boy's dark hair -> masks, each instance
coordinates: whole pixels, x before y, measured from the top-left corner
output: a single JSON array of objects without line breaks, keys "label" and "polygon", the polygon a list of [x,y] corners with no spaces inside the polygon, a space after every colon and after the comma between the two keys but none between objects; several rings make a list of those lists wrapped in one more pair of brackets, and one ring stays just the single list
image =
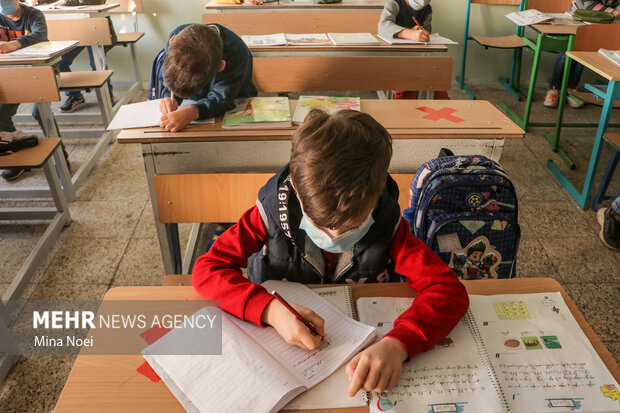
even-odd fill
[{"label": "boy's dark hair", "polygon": [[477,251],[479,252],[483,252],[486,250],[486,246],[484,242],[485,241],[480,240],[472,244],[468,249],[467,254],[468,256]]},{"label": "boy's dark hair", "polygon": [[216,75],[220,67],[223,55],[223,42],[218,32],[205,24],[191,24],[178,33],[166,51],[163,72],[163,79],[169,90],[180,97],[187,98],[195,95],[203,89]]},{"label": "boy's dark hair", "polygon": [[339,228],[353,220],[365,218],[370,209],[375,207],[386,183],[388,167],[392,156],[391,137],[387,130],[368,114],[350,110],[342,110],[331,116],[320,110],[311,110],[302,125],[293,133],[290,166],[291,176],[297,193],[303,204],[304,211],[317,226],[327,228]]}]

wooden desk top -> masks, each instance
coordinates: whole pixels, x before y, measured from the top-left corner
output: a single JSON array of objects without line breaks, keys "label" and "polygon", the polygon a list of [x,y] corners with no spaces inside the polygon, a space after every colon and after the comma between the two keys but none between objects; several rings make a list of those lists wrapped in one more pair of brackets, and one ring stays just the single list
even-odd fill
[{"label": "wooden desk top", "polygon": [[239,4],[217,4],[216,0],[212,0],[204,6],[208,10],[231,11],[254,11],[258,12],[266,10],[291,10],[308,9],[319,10],[323,9],[328,10],[338,9],[373,10],[383,9],[385,0],[344,0],[340,3],[322,4],[307,2],[281,2],[283,3],[275,2],[265,3],[259,6],[256,6],[245,3]]},{"label": "wooden desk top", "polygon": [[536,24],[530,26],[536,31],[544,35],[575,35],[578,27],[581,25],[566,25],[544,24]]},{"label": "wooden desk top", "polygon": [[[165,411],[183,412],[182,407],[162,382],[153,383],[135,371],[145,360],[139,355],[132,356],[78,356],[55,409],[55,413],[70,412],[83,412],[86,405],[90,412],[144,412]],[[575,305],[557,281],[547,278],[518,278],[506,280],[487,280],[463,281],[469,293],[485,295],[496,294],[513,294],[551,292],[560,292],[576,320],[615,379],[620,380],[620,368],[593,331]],[[104,300],[199,300],[203,298],[190,286],[185,287],[123,287],[110,289]],[[352,284],[354,299],[366,296],[414,296],[415,292],[402,282],[392,284]],[[338,413],[368,412],[367,406],[347,409],[316,410],[307,412]]]},{"label": "wooden desk top", "polygon": [[51,5],[45,5],[37,6],[38,9],[45,14],[66,14],[79,13],[94,14],[103,13],[120,6],[120,4],[116,3],[109,4],[94,5],[84,6],[79,6],[71,7],[67,6],[62,8],[54,7]]},{"label": "wooden desk top", "polygon": [[[370,114],[388,130],[394,139],[448,138],[453,139],[483,139],[522,138],[525,133],[502,112],[489,102],[476,100],[362,100],[361,105],[362,111]],[[222,129],[220,117],[212,124],[190,125],[182,131],[174,133],[164,131],[158,127],[129,129],[122,130],[116,139],[120,143],[171,143],[194,142],[243,141],[288,140],[296,126],[284,128],[246,129]],[[292,114],[298,101],[290,100]],[[438,119],[440,115],[447,117]]]},{"label": "wooden desk top", "polygon": [[40,168],[50,156],[60,143],[61,139],[59,138],[39,138],[37,146],[23,149],[13,154],[5,156],[0,156],[0,168]]},{"label": "wooden desk top", "polygon": [[598,74],[611,81],[620,81],[620,66],[611,61],[597,52],[580,52],[570,51],[566,53],[570,58],[582,64]]}]

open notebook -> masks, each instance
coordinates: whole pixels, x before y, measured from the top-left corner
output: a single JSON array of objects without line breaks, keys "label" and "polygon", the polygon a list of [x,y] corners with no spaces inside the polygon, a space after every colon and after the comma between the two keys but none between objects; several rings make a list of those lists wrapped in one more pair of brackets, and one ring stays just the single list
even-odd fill
[{"label": "open notebook", "polygon": [[[159,126],[162,115],[159,108],[160,103],[162,99],[150,100],[142,102],[122,105],[108,126],[107,130],[138,128]],[[185,98],[178,108],[184,108],[192,105],[196,102]],[[204,120],[192,121],[191,124],[214,123],[215,118],[211,118]]]},{"label": "open notebook", "polygon": [[[560,293],[539,293],[533,294],[480,296],[470,294],[470,308],[467,314],[448,336],[433,348],[416,356],[403,366],[403,373],[396,387],[388,394],[379,395],[373,392],[370,405],[372,412],[447,412],[476,413],[523,412],[531,413],[552,412],[620,412],[618,384],[606,368],[568,309]],[[395,319],[412,304],[412,298],[375,298],[359,298],[357,303],[360,320],[377,328],[380,335],[387,333],[392,327]]]},{"label": "open notebook", "polygon": [[299,394],[321,382],[363,348],[376,339],[375,329],[362,324],[344,315],[334,306],[301,284],[288,282],[268,281],[263,285],[270,291],[275,290],[287,300],[310,308],[326,320],[326,341],[315,351],[307,351],[288,344],[271,328],[262,328],[223,313],[222,322],[222,355],[160,355],[165,352],[170,352],[187,340],[197,341],[205,339],[210,332],[196,329],[174,329],[143,351],[144,357],[187,411],[193,412],[230,411],[250,411],[254,413],[278,411]]}]

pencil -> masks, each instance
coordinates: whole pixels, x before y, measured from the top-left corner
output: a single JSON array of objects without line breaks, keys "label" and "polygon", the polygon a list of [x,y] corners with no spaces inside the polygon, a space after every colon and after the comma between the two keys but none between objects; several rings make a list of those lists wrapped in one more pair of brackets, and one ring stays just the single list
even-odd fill
[{"label": "pencil", "polygon": [[310,322],[304,319],[288,302],[275,291],[272,291],[271,294],[287,308],[290,312],[308,328],[311,333],[315,336],[319,334],[314,325]]},{"label": "pencil", "polygon": [[425,29],[423,28],[415,17],[416,16],[412,16],[412,18],[414,22],[420,30],[425,31]]}]

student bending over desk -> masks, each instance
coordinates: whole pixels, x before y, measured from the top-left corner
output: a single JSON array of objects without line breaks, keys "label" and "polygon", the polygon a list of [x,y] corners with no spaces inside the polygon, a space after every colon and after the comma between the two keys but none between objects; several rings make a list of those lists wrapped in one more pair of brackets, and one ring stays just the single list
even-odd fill
[{"label": "student bending over desk", "polygon": [[[161,119],[161,127],[173,132],[181,130],[193,120],[202,120],[223,115],[226,111],[232,109],[236,98],[257,96],[257,90],[252,81],[252,55],[243,40],[230,30],[218,24],[188,24],[177,27],[171,34],[165,51],[165,61],[162,72],[157,74],[164,87],[160,109],[163,115]],[[178,110],[178,105],[185,97],[197,102],[190,106]]]},{"label": "student bending over desk", "polygon": [[[47,41],[47,26],[43,13],[35,8],[19,3],[19,0],[0,0],[0,53],[9,53],[40,42]],[[16,132],[12,118],[17,111],[19,104],[0,104],[0,132]],[[24,173],[27,169],[5,169],[0,176],[8,181],[15,180]],[[38,122],[41,128],[45,132],[36,104],[33,107],[32,115]],[[68,168],[70,168],[67,151],[61,142]]]},{"label": "student bending over desk", "polygon": [[[196,290],[207,299],[222,300],[222,308],[235,316],[262,326],[271,325],[289,343],[307,349],[316,349],[322,340],[323,320],[311,310],[297,306],[298,312],[317,327],[319,334],[315,336],[277,300],[259,284],[268,279],[282,279],[309,284],[398,282],[404,274],[410,287],[419,292],[412,306],[394,322],[394,328],[382,340],[355,356],[346,367],[350,382],[349,395],[354,395],[360,388],[381,392],[391,390],[399,379],[404,361],[432,347],[449,333],[468,309],[468,297],[464,287],[449,268],[425,245],[413,236],[400,212],[397,185],[387,172],[392,153],[391,135],[367,113],[344,110],[331,116],[314,109],[293,136],[290,162],[259,191],[257,205],[246,211],[238,222],[217,238],[209,252],[199,258],[194,266],[192,282]],[[249,280],[243,277],[240,268],[248,269]]]}]

